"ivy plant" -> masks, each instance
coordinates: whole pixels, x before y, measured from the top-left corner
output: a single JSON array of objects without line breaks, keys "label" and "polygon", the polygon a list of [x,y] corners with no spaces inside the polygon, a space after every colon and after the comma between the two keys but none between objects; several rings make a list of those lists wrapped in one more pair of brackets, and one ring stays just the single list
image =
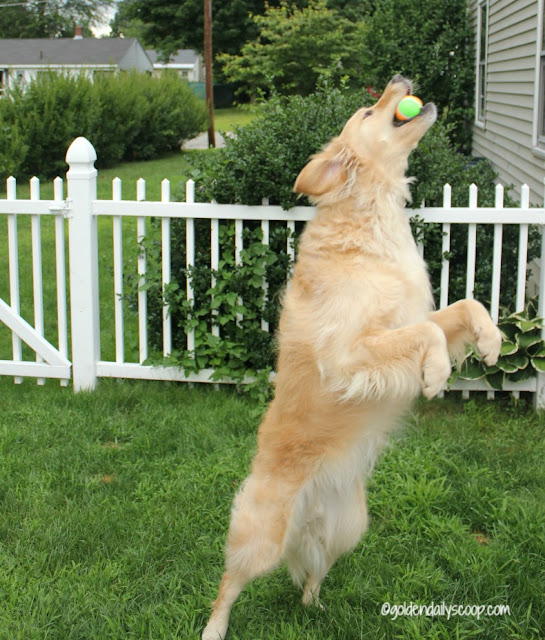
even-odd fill
[{"label": "ivy plant", "polygon": [[[238,259],[235,250],[235,230],[233,222],[220,222],[219,233],[220,258],[217,270],[210,267],[209,226],[196,225],[195,264],[189,267],[181,263],[180,255],[176,254],[176,266],[171,270],[179,275],[165,286],[161,286],[161,247],[158,224],[142,242],[139,251],[145,250],[148,264],[145,287],[148,293],[148,318],[150,349],[148,364],[167,364],[181,367],[187,375],[207,369],[213,369],[212,380],[229,379],[237,383],[257,399],[269,397],[270,389],[269,377],[276,365],[276,350],[274,337],[277,327],[282,291],[291,272],[296,239],[294,234],[282,223],[270,223],[269,243],[263,242],[260,222],[246,224],[243,231],[243,248]],[[162,310],[165,305],[169,308],[175,347],[166,360],[162,354]],[[126,299],[130,307],[137,310],[138,278],[131,276],[126,278]],[[186,336],[192,332],[194,337],[194,350],[188,350]],[[193,292],[193,298],[189,300],[186,293],[188,282]],[[177,231],[178,236],[185,235],[180,227]],[[268,324],[268,329],[263,327],[262,319]]]}]

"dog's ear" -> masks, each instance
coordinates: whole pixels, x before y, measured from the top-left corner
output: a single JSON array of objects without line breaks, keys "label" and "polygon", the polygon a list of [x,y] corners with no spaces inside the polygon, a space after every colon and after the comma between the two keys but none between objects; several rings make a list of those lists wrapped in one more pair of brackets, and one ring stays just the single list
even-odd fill
[{"label": "dog's ear", "polygon": [[293,190],[294,192],[311,196],[320,196],[341,186],[348,180],[348,173],[344,165],[339,158],[331,154],[331,152],[325,151],[316,156],[302,169],[295,182]]}]

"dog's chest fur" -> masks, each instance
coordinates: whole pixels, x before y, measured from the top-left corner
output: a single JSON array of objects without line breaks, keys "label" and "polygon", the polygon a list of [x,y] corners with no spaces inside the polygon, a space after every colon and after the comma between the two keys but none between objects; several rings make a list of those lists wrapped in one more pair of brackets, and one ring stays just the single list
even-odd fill
[{"label": "dog's chest fur", "polygon": [[398,203],[388,203],[392,208],[383,207],[379,213],[372,210],[367,212],[325,211],[319,211],[316,219],[309,223],[301,240],[298,264],[295,269],[294,282],[298,281],[320,309],[319,314],[342,313],[345,325],[359,331],[366,326],[379,325],[384,328],[394,328],[424,320],[433,307],[432,294],[426,264],[418,252],[405,211]]}]

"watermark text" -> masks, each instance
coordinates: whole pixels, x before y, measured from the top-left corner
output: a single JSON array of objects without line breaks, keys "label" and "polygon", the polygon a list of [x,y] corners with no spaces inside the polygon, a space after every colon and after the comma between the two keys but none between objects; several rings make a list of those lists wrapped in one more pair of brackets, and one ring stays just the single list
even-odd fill
[{"label": "watermark text", "polygon": [[381,615],[391,617],[392,621],[400,617],[413,617],[417,616],[438,617],[445,617],[449,619],[456,616],[473,617],[477,618],[486,617],[510,615],[510,609],[509,605],[477,605],[473,604],[463,605],[456,605],[448,604],[444,602],[438,603],[433,603],[426,605],[409,602],[405,602],[398,604],[394,604],[387,602],[383,603],[381,610]]}]

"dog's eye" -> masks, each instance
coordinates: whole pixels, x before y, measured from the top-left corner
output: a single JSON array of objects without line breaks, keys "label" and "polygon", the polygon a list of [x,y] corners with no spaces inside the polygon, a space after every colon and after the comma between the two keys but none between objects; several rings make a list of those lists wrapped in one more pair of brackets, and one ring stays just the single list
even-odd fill
[{"label": "dog's eye", "polygon": [[363,115],[363,119],[367,118],[367,117],[372,115],[373,113],[373,111],[371,110],[366,111]]}]

